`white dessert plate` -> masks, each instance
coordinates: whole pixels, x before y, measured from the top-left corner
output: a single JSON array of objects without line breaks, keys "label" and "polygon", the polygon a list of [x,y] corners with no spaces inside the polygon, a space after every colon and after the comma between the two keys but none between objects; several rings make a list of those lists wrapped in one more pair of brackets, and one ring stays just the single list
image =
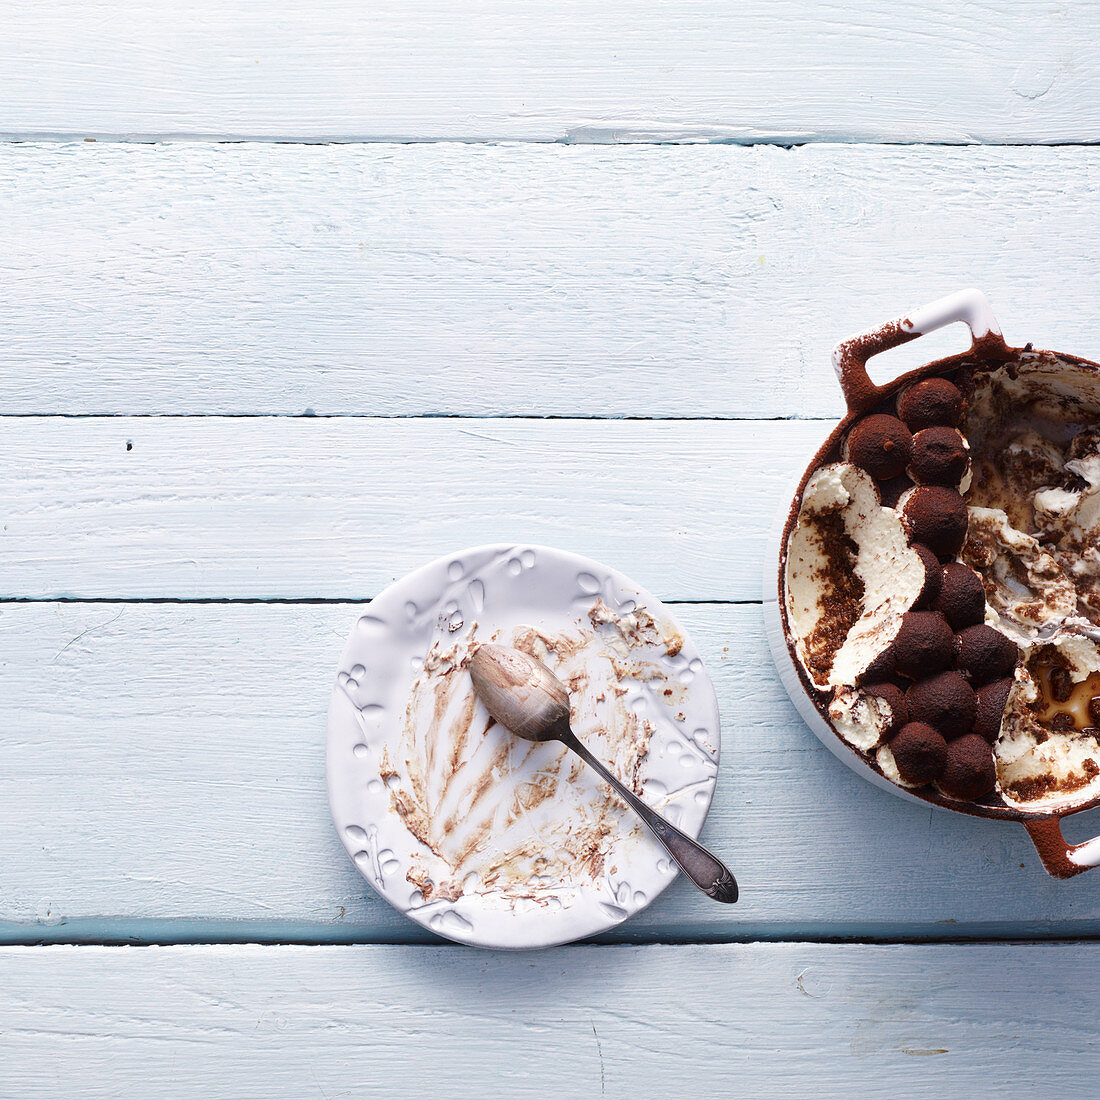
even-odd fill
[{"label": "white dessert plate", "polygon": [[698,836],[711,803],[717,774],[720,733],[715,691],[697,650],[660,601],[616,571],[575,554],[544,547],[499,545],[472,549],[440,559],[400,580],[371,602],[358,619],[343,651],[329,709],[326,770],[331,811],[340,839],[365,879],[394,907],[439,935],[471,945],[512,949],[546,947],[605,932],[648,905],[678,873],[662,847],[592,772],[557,743],[530,745],[492,723],[475,695],[462,661],[478,643],[520,644],[538,655],[570,685],[574,732],[620,776],[636,775],[645,800],[691,836]]}]

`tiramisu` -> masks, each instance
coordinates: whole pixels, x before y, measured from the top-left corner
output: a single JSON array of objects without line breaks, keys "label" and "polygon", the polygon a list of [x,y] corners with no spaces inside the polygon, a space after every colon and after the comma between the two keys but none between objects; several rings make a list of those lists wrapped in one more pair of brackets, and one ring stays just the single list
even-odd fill
[{"label": "tiramisu", "polygon": [[1100,411],[1100,379],[1093,370],[1047,353],[1024,352],[1008,363],[968,362],[947,376],[922,379],[853,423],[839,447],[809,476],[785,543],[784,598],[789,639],[813,695],[838,734],[885,776],[905,788],[926,788],[943,800],[991,802],[1023,811],[1064,808],[1100,795]]}]

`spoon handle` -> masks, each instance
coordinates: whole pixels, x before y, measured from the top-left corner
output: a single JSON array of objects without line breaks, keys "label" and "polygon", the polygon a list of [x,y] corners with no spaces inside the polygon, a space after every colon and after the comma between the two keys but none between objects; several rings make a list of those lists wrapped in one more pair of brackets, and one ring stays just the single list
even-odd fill
[{"label": "spoon handle", "polygon": [[580,741],[575,735],[570,732],[562,741],[600,775],[638,815],[654,834],[687,877],[700,889],[713,899],[726,903],[736,902],[738,896],[738,888],[734,877],[725,865],[695,840],[675,827],[647,805],[615,777]]}]

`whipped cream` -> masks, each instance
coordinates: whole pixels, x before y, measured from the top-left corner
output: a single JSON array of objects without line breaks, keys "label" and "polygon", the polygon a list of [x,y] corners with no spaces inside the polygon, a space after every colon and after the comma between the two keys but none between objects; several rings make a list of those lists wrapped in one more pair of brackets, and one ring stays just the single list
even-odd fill
[{"label": "whipped cream", "polygon": [[1040,671],[1053,665],[1063,670],[1072,685],[1085,685],[1100,669],[1100,649],[1086,634],[1100,622],[1100,431],[1100,381],[1095,373],[1048,353],[1023,353],[1019,362],[976,377],[966,424],[974,458],[974,476],[968,497],[971,525],[961,558],[983,576],[987,597],[987,621],[1017,641],[1023,652],[994,748],[998,788],[1007,805],[1030,810],[1064,809],[1100,795],[1100,746],[1097,731],[1076,724],[1058,729],[1050,723]]},{"label": "whipped cream", "polygon": [[838,733],[856,748],[864,752],[870,752],[880,745],[886,735],[895,723],[895,716],[887,700],[858,690],[845,688],[837,691],[829,706],[829,717]]},{"label": "whipped cream", "polygon": [[[1100,796],[1100,729],[1051,721],[1052,712],[1058,713],[1057,701],[1051,701],[1049,684],[1043,683],[1052,667],[1063,671],[1070,691],[1094,677],[1100,666],[1100,650],[1094,642],[1077,634],[1065,633],[1049,644],[1034,646],[1016,674],[1016,679],[1008,699],[995,752],[999,788],[1006,804],[1023,809],[1060,809]],[[1068,719],[1075,716],[1063,710]]]},{"label": "whipped cream", "polygon": [[1033,536],[1013,527],[1006,512],[1002,509],[969,506],[970,522],[967,544],[963,548],[962,561],[982,575],[986,589],[987,621],[1020,643],[1026,643],[1051,623],[1061,622],[1076,615],[1078,602],[1076,587],[1056,556]]},{"label": "whipped cream", "polygon": [[787,549],[785,596],[788,617],[798,657],[818,690],[855,686],[863,672],[897,635],[903,613],[913,605],[925,582],[925,568],[918,554],[911,549],[898,512],[882,506],[874,481],[865,471],[844,461],[822,467],[809,479]]}]

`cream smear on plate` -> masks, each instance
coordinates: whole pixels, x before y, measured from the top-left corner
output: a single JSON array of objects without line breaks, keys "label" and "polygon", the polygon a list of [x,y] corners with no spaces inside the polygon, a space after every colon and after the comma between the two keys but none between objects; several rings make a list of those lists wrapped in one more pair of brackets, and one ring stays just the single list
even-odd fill
[{"label": "cream smear on plate", "polygon": [[[619,615],[598,597],[572,629],[550,632],[526,625],[504,632],[487,630],[475,622],[435,638],[413,683],[404,716],[402,753],[385,754],[381,767],[393,808],[418,843],[406,876],[425,902],[475,894],[510,905],[519,897],[539,905],[568,905],[570,893],[615,869],[606,866],[612,840],[639,828],[609,789],[560,743],[527,743],[495,724],[475,695],[466,665],[480,643],[512,645],[546,664],[570,692],[572,729],[635,793],[644,793],[644,767],[654,726],[630,701],[641,691],[676,716],[685,688],[660,657],[675,658],[684,642],[678,632],[641,609]],[[650,790],[647,801],[659,808],[663,801]]]}]

